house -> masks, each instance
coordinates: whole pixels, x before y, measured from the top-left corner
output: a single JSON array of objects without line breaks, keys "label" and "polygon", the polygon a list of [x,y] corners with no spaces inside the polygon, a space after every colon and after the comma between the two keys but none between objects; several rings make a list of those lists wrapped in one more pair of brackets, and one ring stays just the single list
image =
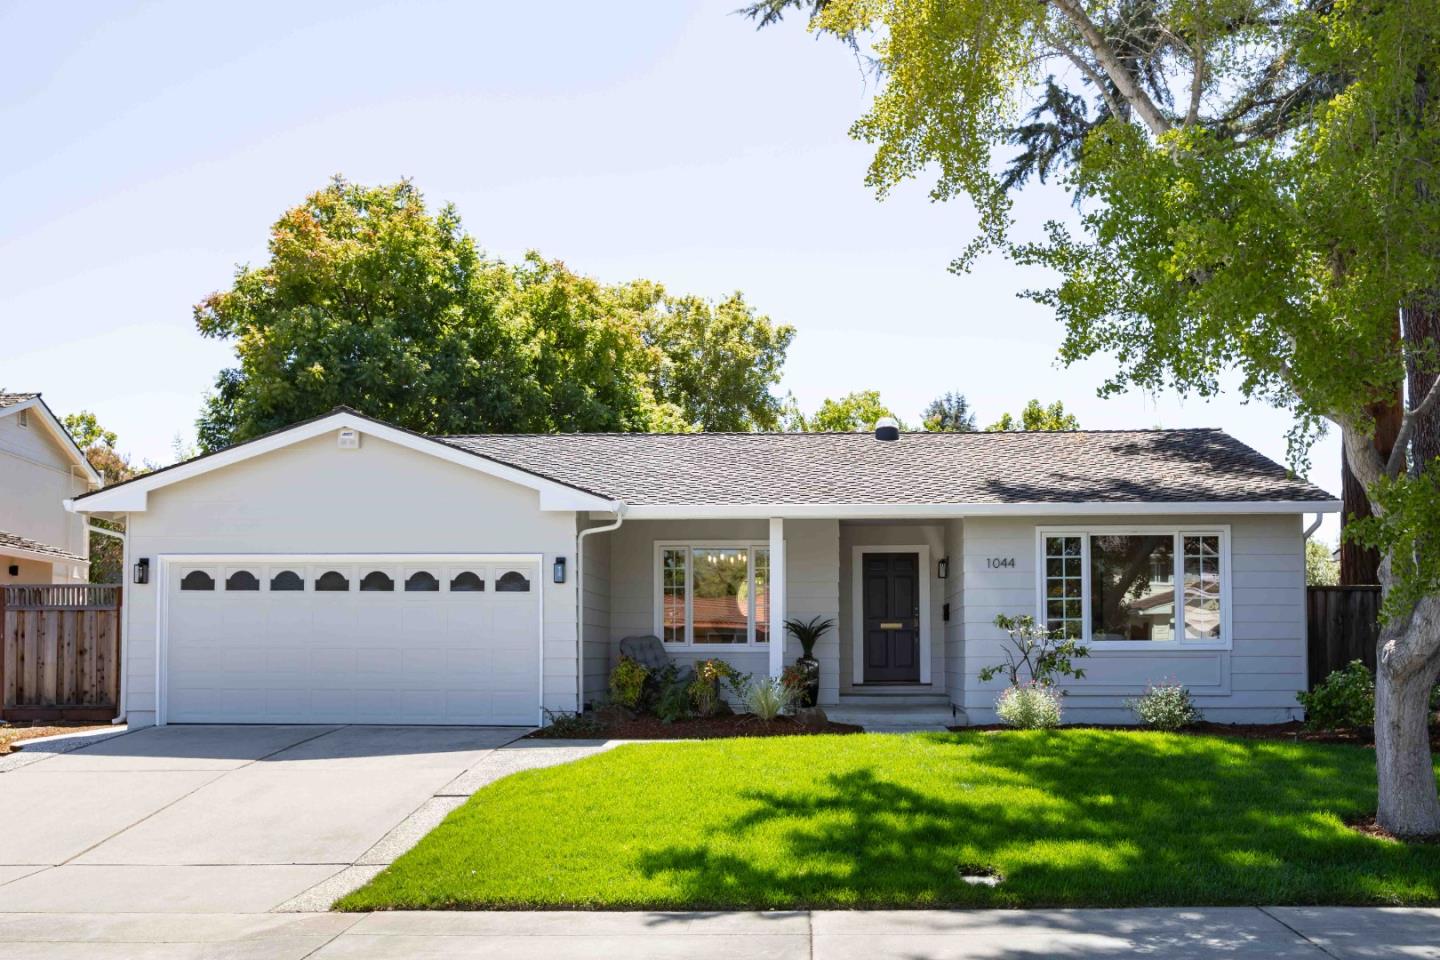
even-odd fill
[{"label": "house", "polygon": [[41,584],[83,582],[88,581],[88,534],[85,518],[67,512],[63,502],[101,485],[101,479],[38,393],[0,393],[0,585]]},{"label": "house", "polygon": [[991,720],[999,682],[981,683],[978,671],[1000,657],[996,615],[1030,613],[1090,644],[1085,679],[1068,684],[1070,718],[1126,721],[1124,701],[1158,680],[1179,679],[1211,719],[1250,722],[1288,720],[1305,681],[1304,515],[1338,510],[1335,499],[1218,430],[973,434],[793,434],[421,436],[343,409],[71,501],[76,513],[128,517],[125,702],[130,722],[299,722],[531,724],[602,696],[620,638],[657,634],[681,663],[720,656],[747,673],[776,675],[801,652],[777,627],[787,618],[833,617],[839,626],[819,644],[822,705],[893,696],[940,698],[973,723]]}]

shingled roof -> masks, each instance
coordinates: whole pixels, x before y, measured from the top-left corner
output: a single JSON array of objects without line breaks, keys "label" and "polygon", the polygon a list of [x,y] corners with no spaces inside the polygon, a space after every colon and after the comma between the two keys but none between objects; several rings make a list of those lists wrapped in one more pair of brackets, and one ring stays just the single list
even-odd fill
[{"label": "shingled roof", "polygon": [[0,392],[0,409],[11,406],[34,399],[41,395],[37,393],[10,393]]},{"label": "shingled roof", "polygon": [[440,437],[446,444],[631,504],[915,504],[1135,502],[1309,502],[1334,500],[1332,495],[1310,483],[1291,477],[1285,468],[1217,429],[972,433],[903,433],[898,441],[882,442],[867,433],[757,434],[752,433],[488,435]]},{"label": "shingled roof", "polygon": [[84,563],[88,562],[85,558],[66,550],[0,530],[0,553],[11,550],[57,560]]}]

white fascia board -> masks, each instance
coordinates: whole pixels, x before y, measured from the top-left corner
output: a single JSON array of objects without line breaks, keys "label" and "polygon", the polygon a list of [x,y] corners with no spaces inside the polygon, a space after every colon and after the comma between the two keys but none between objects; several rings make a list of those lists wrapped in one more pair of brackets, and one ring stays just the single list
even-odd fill
[{"label": "white fascia board", "polygon": [[87,559],[62,557],[58,557],[51,554],[28,550],[8,545],[0,548],[0,556],[34,561],[56,565],[75,565],[88,567],[91,561]]},{"label": "white fascia board", "polygon": [[341,429],[347,428],[537,491],[540,495],[540,508],[545,511],[614,510],[613,501],[408,432],[344,412],[340,412],[299,426],[158,472],[108,490],[102,490],[81,500],[67,502],[67,510],[89,514],[107,512],[145,512],[148,492],[201,475]]},{"label": "white fascia board", "polygon": [[81,468],[92,485],[99,487],[104,480],[88,461],[68,431],[43,402],[43,398],[38,396],[31,399],[0,409],[0,416],[7,416],[28,410],[38,413],[42,422],[58,445],[62,447],[72,464]]},{"label": "white fascia board", "polygon": [[1342,508],[1339,500],[1309,501],[1100,502],[1042,502],[1020,503],[917,504],[678,504],[632,505],[627,508],[627,519],[755,519],[772,518],[805,519],[866,519],[1037,516],[1229,515],[1336,513]]}]

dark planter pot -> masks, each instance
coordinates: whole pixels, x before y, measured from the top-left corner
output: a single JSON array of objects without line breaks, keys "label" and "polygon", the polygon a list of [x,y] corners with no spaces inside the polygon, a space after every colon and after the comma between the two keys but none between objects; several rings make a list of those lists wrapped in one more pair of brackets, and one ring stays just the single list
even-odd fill
[{"label": "dark planter pot", "polygon": [[808,708],[816,706],[818,698],[820,679],[820,664],[817,659],[807,656],[802,656],[796,662],[796,666],[804,678],[805,682],[802,688],[801,702],[799,706]]}]

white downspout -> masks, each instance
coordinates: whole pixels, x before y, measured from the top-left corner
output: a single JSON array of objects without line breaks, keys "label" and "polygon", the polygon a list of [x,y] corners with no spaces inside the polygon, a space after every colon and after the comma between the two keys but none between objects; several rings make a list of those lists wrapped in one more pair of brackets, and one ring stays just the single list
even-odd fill
[{"label": "white downspout", "polygon": [[1322,523],[1324,518],[1324,514],[1317,513],[1314,522],[1303,530],[1302,541],[1308,541]]},{"label": "white downspout", "polygon": [[583,583],[585,538],[592,534],[616,531],[623,524],[627,505],[620,501],[615,501],[611,507],[616,519],[610,524],[584,529],[579,532],[576,541],[576,594],[577,636],[576,640],[577,660],[577,672],[575,712],[579,714],[583,707],[584,663],[584,602]]},{"label": "white downspout", "polygon": [[[119,655],[120,671],[119,700],[116,717],[111,721],[112,725],[126,724],[128,703],[127,690],[128,661],[125,656],[125,646],[129,638],[130,604],[124,603],[122,598],[122,618],[118,651]],[[128,536],[124,533],[97,526],[87,518],[87,531],[122,540],[121,584],[119,589],[124,590],[124,582],[129,570],[129,551]],[[128,531],[129,516],[125,514],[125,524]]]}]

